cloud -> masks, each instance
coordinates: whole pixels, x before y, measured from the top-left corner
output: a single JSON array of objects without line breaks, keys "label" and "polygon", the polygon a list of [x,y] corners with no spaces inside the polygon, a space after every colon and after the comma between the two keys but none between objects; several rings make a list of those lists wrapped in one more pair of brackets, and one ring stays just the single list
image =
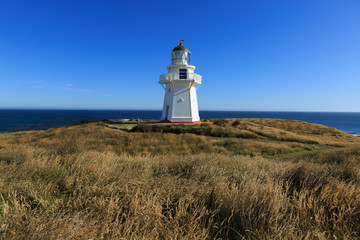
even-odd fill
[{"label": "cloud", "polygon": [[34,85],[33,87],[38,88],[50,89],[54,89],[64,91],[81,92],[88,93],[92,93],[99,94],[103,96],[109,96],[108,94],[104,93],[91,89],[82,88],[78,88],[74,87],[74,84],[66,84],[62,86],[56,85],[48,85],[40,84],[40,81],[28,81]]},{"label": "cloud", "polygon": [[109,94],[95,90],[91,89],[83,88],[79,88],[75,87],[75,85],[71,83],[68,83],[61,86],[62,85],[53,85],[45,84],[40,80],[31,80],[33,81],[28,81],[34,88],[49,89],[53,89],[61,91],[81,92],[84,93],[91,93],[96,94],[102,96],[111,96],[111,94]]},{"label": "cloud", "polygon": [[41,81],[39,80],[32,80],[27,82],[30,82],[28,83],[35,84],[36,85],[41,83]]},{"label": "cloud", "polygon": [[80,92],[96,93],[100,93],[100,92],[90,89],[75,88],[71,86],[68,86],[72,84],[67,84],[64,86],[54,86],[54,88],[61,90],[69,91]]}]

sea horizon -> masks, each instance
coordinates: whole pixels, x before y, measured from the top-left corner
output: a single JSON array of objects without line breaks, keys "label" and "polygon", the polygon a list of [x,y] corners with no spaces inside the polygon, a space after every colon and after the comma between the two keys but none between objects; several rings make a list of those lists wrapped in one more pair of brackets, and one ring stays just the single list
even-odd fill
[{"label": "sea horizon", "polygon": [[[106,119],[112,120],[135,119],[149,119],[160,120],[161,116],[161,110],[141,110],[133,109],[129,110],[103,109],[25,109],[8,108],[10,109],[0,109],[0,132],[11,132],[37,130],[43,130],[65,126],[69,126],[77,123],[81,121],[92,121]],[[225,118],[268,118],[298,120],[313,123],[321,124],[326,126],[333,127],[348,133],[359,136],[360,134],[360,112],[326,112],[304,111],[245,111],[223,110],[219,111],[215,110],[200,110],[200,119]]]},{"label": "sea horizon", "polygon": [[[162,111],[162,109],[118,109],[108,108],[110,109],[104,108],[27,108],[17,107],[19,108],[11,107],[8,108],[4,107],[0,107],[0,111],[3,110],[32,110],[36,111],[38,110],[42,110],[46,111],[47,110],[52,111],[56,110],[63,111]],[[326,111],[304,110],[298,111],[292,110],[199,110],[199,112],[205,112],[209,111],[210,112],[290,112],[309,113],[360,113],[360,111]]]}]

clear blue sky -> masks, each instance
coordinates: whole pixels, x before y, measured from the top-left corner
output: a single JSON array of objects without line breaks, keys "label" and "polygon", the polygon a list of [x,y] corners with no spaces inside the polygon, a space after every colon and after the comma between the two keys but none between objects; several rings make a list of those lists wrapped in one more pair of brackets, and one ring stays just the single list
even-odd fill
[{"label": "clear blue sky", "polygon": [[360,112],[360,0],[298,0],[180,1],[116,1],[22,0],[1,0],[0,5],[0,108],[115,109],[148,109],[161,110],[165,90],[157,83],[159,75],[167,72],[166,66],[170,64],[170,54],[181,38],[192,53],[192,64],[197,67],[195,71],[203,77],[204,85],[198,89],[199,110],[310,111],[349,111]]}]

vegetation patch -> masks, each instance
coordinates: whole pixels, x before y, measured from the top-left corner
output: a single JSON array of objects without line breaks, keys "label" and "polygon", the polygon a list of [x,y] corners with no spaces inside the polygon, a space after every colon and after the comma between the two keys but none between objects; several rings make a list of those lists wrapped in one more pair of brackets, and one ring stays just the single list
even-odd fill
[{"label": "vegetation patch", "polygon": [[261,119],[221,119],[205,121],[200,124],[162,124],[151,122],[147,124],[135,123],[131,130],[110,123],[91,122],[68,127],[23,133],[0,134],[0,198],[0,239],[251,239],[360,239],[359,223],[360,219],[360,139],[334,129],[297,121]]}]

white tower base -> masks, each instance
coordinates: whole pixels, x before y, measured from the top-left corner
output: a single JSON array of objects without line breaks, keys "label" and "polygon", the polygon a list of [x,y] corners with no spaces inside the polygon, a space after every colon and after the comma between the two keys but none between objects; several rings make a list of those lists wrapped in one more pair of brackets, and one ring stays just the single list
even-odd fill
[{"label": "white tower base", "polygon": [[165,95],[162,115],[161,119],[165,122],[178,123],[193,123],[200,122],[197,99],[196,94],[196,89],[193,82],[182,81],[175,84],[166,84],[165,91]]}]

